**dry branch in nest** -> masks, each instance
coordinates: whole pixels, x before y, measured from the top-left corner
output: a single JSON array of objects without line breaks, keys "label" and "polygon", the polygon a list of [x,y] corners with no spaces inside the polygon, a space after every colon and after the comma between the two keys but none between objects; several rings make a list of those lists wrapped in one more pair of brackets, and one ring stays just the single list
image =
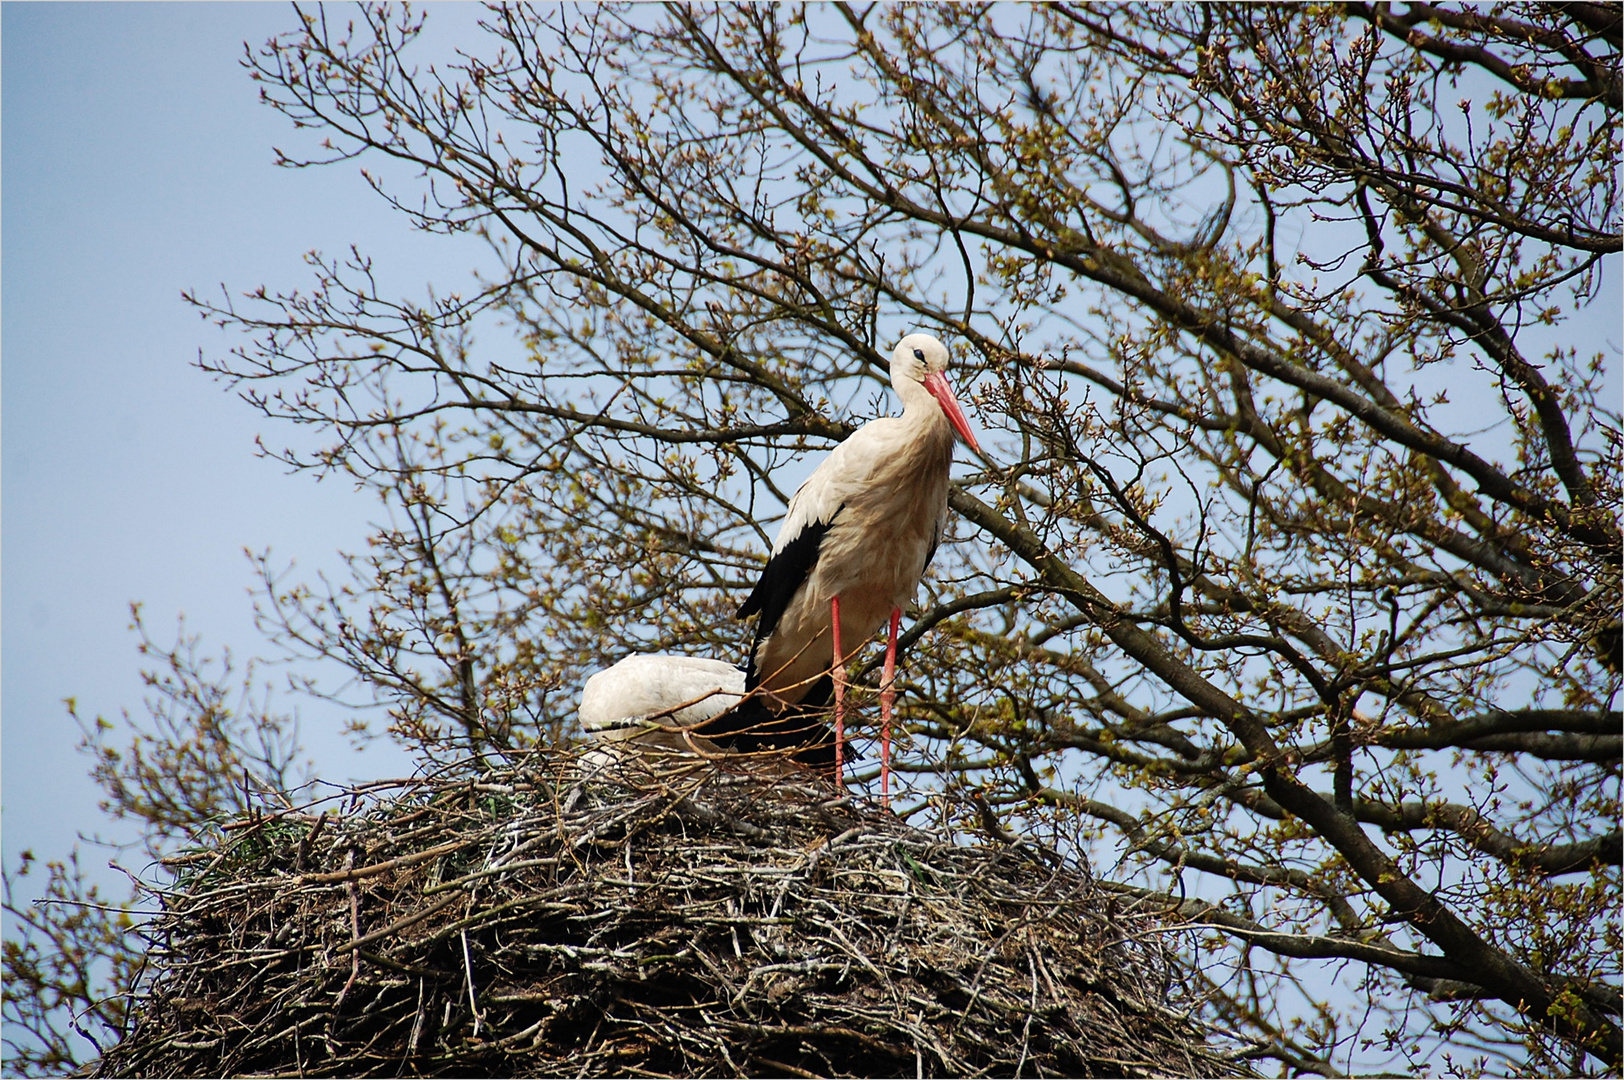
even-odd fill
[{"label": "dry branch in nest", "polygon": [[1181,977],[1153,922],[1097,889],[1087,873],[1012,847],[966,847],[816,787],[726,773],[710,765],[661,776],[621,766],[594,772],[569,755],[537,754],[513,766],[463,770],[399,784],[363,812],[358,791],[347,816],[286,813],[237,824],[217,848],[186,856],[177,888],[162,894],[163,912],[148,925],[151,969],[125,1038],[100,1061],[100,1075],[585,1076],[1237,1075],[1246,1067],[1207,1043],[1199,1026],[1175,1005]]}]

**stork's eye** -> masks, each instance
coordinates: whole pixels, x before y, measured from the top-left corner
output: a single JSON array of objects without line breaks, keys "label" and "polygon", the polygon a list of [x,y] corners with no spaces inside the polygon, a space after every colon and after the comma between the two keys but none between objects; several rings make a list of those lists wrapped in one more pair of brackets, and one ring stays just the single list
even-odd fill
[{"label": "stork's eye", "polygon": [[913,354],[918,360],[923,361],[925,360],[925,355],[921,349],[917,348],[913,350]]}]

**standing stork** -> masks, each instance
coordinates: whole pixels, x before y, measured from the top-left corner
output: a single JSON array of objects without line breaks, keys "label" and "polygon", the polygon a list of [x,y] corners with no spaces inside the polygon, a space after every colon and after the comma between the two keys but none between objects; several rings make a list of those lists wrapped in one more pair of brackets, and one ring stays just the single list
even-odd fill
[{"label": "standing stork", "polygon": [[[889,805],[890,739],[898,631],[902,609],[909,604],[946,528],[950,468],[955,436],[979,453],[979,445],[945,377],[950,353],[936,337],[918,333],[905,336],[892,352],[891,383],[904,408],[901,416],[874,419],[835,447],[792,497],[766,568],[738,615],[759,616],[744,685],[751,694],[739,708],[700,728],[717,742],[742,748],[800,746],[803,764],[832,768],[838,784],[843,769],[845,664],[890,619],[881,691],[881,755],[882,805]],[[832,752],[827,727],[815,715],[833,696],[835,718]]]}]

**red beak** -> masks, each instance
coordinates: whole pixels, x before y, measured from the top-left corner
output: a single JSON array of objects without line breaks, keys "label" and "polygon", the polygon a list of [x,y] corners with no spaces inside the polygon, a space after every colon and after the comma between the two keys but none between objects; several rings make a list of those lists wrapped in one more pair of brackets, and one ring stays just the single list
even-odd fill
[{"label": "red beak", "polygon": [[950,424],[960,439],[977,453],[981,452],[976,438],[969,425],[964,413],[944,375],[939,372],[930,372],[923,381],[924,387],[939,403]]}]

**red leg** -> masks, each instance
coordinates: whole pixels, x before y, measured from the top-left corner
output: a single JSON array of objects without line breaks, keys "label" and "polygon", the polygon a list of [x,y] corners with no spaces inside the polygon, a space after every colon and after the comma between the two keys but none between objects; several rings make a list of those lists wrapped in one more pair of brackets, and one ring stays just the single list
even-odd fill
[{"label": "red leg", "polygon": [[835,711],[835,768],[834,777],[837,788],[843,784],[844,700],[845,683],[844,658],[841,643],[839,600],[837,595],[831,599],[831,619],[833,660],[830,671],[832,681]]},{"label": "red leg", "polygon": [[882,807],[889,808],[889,786],[891,725],[895,696],[894,683],[898,634],[901,614],[900,609],[894,609],[890,619],[886,654],[882,678],[881,699],[881,761]]}]

